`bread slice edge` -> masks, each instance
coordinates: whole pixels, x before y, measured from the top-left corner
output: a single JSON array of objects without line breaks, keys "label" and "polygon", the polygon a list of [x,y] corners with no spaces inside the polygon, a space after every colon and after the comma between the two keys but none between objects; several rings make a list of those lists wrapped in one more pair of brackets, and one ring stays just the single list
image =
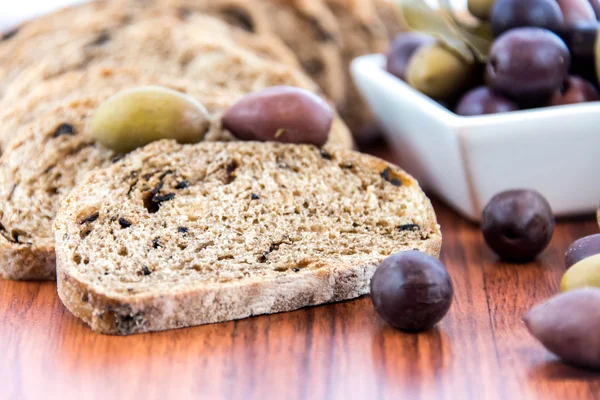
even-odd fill
[{"label": "bread slice edge", "polygon": [[[89,325],[95,332],[114,335],[125,335],[180,328],[235,320],[258,315],[291,311],[306,307],[356,298],[369,293],[370,280],[378,264],[374,262],[369,264],[349,267],[325,267],[318,270],[309,270],[276,279],[223,285],[203,285],[195,290],[164,295],[137,296],[130,298],[120,295],[108,295],[100,292],[68,272],[72,262],[66,251],[57,246],[56,252],[58,271],[58,295],[69,311]],[[437,234],[415,245],[416,249],[438,257],[441,249],[441,234]],[[62,235],[60,227],[55,234]]]},{"label": "bread slice edge", "polygon": [[54,242],[50,241],[38,245],[20,244],[12,243],[0,236],[0,278],[19,281],[24,280],[54,280],[56,277],[56,268],[54,246]]}]

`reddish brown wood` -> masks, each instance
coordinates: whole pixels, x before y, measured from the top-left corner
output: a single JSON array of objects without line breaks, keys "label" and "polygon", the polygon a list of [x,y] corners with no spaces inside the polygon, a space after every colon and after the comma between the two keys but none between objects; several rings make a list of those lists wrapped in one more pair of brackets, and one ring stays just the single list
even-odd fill
[{"label": "reddish brown wood", "polygon": [[195,328],[127,337],[112,337],[95,334],[65,310],[57,296],[54,283],[27,283],[0,281],[0,399],[164,399],[168,398],[309,399],[593,399],[600,397],[600,374],[576,369],[560,363],[527,334],[521,321],[523,314],[534,304],[556,293],[563,270],[563,256],[567,245],[575,239],[599,231],[593,218],[559,223],[551,244],[535,263],[523,265],[504,265],[486,248],[477,227],[455,215],[441,204],[435,203],[444,236],[443,259],[453,278],[456,296],[449,314],[435,330],[417,335],[394,331],[377,317],[368,298],[306,309],[293,312]]}]

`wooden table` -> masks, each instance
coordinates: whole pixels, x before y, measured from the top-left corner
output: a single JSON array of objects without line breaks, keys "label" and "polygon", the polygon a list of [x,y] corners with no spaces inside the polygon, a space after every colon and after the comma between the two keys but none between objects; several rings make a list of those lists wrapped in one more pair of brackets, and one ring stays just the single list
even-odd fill
[{"label": "wooden table", "polygon": [[457,216],[440,203],[434,202],[444,236],[442,258],[453,278],[456,297],[449,313],[435,330],[419,334],[406,334],[390,328],[375,314],[369,298],[232,322],[186,329],[127,337],[113,337],[94,334],[62,306],[53,283],[29,283],[0,281],[0,399],[221,399],[505,399],[600,399],[600,374],[579,370],[562,364],[526,333],[521,318],[532,305],[556,293],[563,270],[564,251],[574,239],[599,231],[593,218],[559,222],[550,246],[536,262],[525,265],[502,264],[484,244],[478,228]]}]

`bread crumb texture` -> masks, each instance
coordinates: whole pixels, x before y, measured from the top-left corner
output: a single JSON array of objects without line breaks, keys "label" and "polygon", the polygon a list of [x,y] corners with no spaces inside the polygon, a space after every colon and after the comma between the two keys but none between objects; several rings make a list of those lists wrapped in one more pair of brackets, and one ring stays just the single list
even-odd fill
[{"label": "bread crumb texture", "polygon": [[415,180],[396,167],[376,158],[347,150],[320,150],[313,146],[247,142],[211,143],[180,145],[171,141],[160,141],[136,151],[117,163],[91,173],[64,201],[54,224],[60,297],[69,309],[101,333],[128,334],[230,320],[356,297],[367,293],[369,280],[377,264],[387,256],[402,250],[417,249],[438,256],[442,238],[432,207]]}]

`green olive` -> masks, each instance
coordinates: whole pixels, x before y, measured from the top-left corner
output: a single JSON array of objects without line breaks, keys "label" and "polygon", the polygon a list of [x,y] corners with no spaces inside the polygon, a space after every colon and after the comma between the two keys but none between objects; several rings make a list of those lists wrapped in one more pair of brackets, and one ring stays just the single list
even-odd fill
[{"label": "green olive", "polygon": [[580,288],[589,287],[600,287],[600,254],[596,254],[578,262],[568,269],[562,278],[560,288],[562,292],[564,292]]},{"label": "green olive", "polygon": [[462,59],[453,52],[438,44],[434,44],[421,47],[414,53],[407,67],[407,80],[410,85],[424,94],[437,100],[449,99],[457,96],[463,92],[468,85],[473,73],[473,66]]},{"label": "green olive", "polygon": [[496,0],[468,0],[468,9],[471,14],[476,17],[484,20],[488,20],[490,18],[491,10]]},{"label": "green olive", "polygon": [[208,113],[205,107],[193,98],[179,92],[161,87],[149,86],[135,88],[122,91],[114,95],[101,104],[95,112],[90,123],[90,135],[103,145],[119,153],[128,152],[154,141],[165,139],[174,139],[181,143],[195,143],[202,140],[209,128],[210,123]]}]

